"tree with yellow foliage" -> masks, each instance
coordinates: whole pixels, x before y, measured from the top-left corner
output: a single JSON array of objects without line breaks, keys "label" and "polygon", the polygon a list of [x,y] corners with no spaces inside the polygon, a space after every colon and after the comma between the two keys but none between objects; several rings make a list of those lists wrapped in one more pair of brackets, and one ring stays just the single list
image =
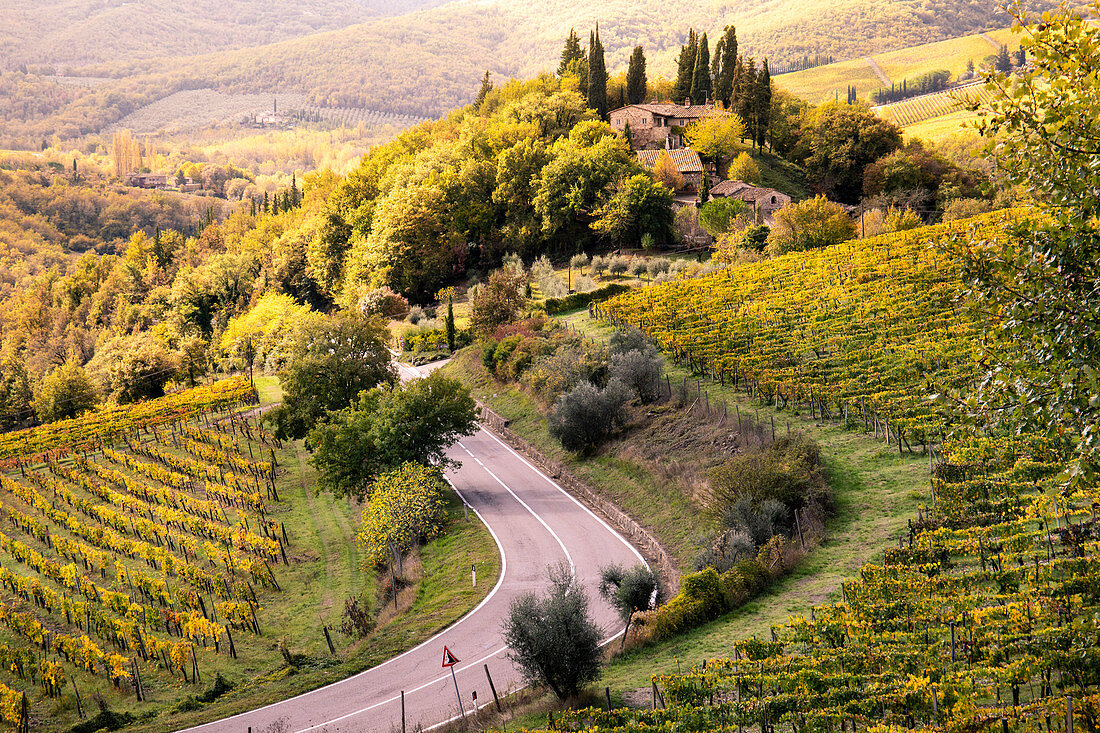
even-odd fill
[{"label": "tree with yellow foliage", "polygon": [[684,177],[679,171],[676,165],[667,151],[662,151],[653,169],[653,177],[674,192],[683,188],[685,184]]},{"label": "tree with yellow foliage", "polygon": [[684,135],[690,147],[706,158],[716,162],[729,157],[742,146],[742,139],[745,133],[744,124],[740,116],[721,110],[715,110],[690,124],[685,130]]}]

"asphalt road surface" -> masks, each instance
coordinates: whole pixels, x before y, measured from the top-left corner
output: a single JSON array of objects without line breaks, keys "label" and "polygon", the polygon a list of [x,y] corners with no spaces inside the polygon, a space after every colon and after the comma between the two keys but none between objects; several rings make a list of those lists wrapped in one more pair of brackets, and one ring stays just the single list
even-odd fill
[{"label": "asphalt road surface", "polygon": [[[461,468],[448,474],[448,479],[474,512],[484,521],[495,539],[503,559],[501,577],[486,599],[467,616],[426,642],[382,664],[341,681],[285,701],[187,730],[205,733],[260,733],[266,729],[297,732],[362,733],[389,733],[402,730],[402,690],[407,730],[431,730],[461,715],[450,670],[442,668],[444,644],[460,660],[454,669],[465,712],[470,713],[475,690],[479,707],[493,703],[484,668],[487,664],[499,694],[522,686],[522,677],[507,658],[500,630],[512,599],[526,591],[546,588],[548,567],[563,561],[571,567],[588,593],[592,613],[608,640],[620,632],[618,616],[598,595],[599,568],[613,562],[632,565],[645,560],[624,538],[496,436],[482,429],[450,449],[450,456],[463,462]],[[415,376],[417,370],[401,365],[402,377]],[[471,583],[470,574],[463,574],[455,583]]]}]

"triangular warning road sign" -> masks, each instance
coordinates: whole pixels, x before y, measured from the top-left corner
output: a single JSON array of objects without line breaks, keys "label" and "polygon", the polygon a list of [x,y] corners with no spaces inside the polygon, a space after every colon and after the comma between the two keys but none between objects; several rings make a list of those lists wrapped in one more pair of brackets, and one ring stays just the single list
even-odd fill
[{"label": "triangular warning road sign", "polygon": [[460,660],[455,657],[446,646],[444,646],[442,667],[445,668],[451,667],[460,661]]}]

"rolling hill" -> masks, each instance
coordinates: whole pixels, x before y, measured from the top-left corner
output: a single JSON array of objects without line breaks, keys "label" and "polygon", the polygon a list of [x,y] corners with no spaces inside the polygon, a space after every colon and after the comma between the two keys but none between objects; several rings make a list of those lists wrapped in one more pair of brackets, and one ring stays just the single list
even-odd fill
[{"label": "rolling hill", "polygon": [[333,29],[441,4],[447,0],[273,0],[265,3],[254,0],[190,0],[184,3],[167,0],[46,0],[30,3],[19,0],[0,0],[0,69],[17,69],[21,65],[68,67],[113,61],[186,55],[254,46]]},{"label": "rolling hill", "polygon": [[627,0],[551,0],[536,5],[508,0],[460,0],[404,14],[254,47],[187,56],[167,45],[156,58],[122,54],[111,62],[82,68],[81,74],[116,79],[95,88],[72,93],[35,127],[35,136],[94,132],[147,103],[185,89],[209,89],[237,93],[300,93],[314,105],[369,108],[420,116],[438,116],[471,100],[486,68],[498,78],[527,77],[556,67],[561,45],[571,26],[584,31],[598,22],[611,73],[624,69],[629,51],[638,43],[646,47],[650,76],[672,75],[674,58],[690,27],[716,32],[727,24],[736,24],[743,52],[781,62],[809,55],[860,56],[980,31],[999,23],[985,2],[950,3],[945,0],[846,0],[837,4],[815,0],[727,0],[683,6],[650,0],[631,2]]},{"label": "rolling hill", "polygon": [[1010,28],[996,30],[891,50],[865,57],[852,59],[774,77],[776,85],[812,103],[818,103],[838,97],[843,98],[847,87],[852,85],[861,99],[867,99],[872,92],[891,83],[899,84],[906,79],[913,79],[931,71],[946,69],[955,77],[965,73],[968,61],[978,64],[986,57],[995,53],[1002,43],[1014,48],[1020,43]]}]

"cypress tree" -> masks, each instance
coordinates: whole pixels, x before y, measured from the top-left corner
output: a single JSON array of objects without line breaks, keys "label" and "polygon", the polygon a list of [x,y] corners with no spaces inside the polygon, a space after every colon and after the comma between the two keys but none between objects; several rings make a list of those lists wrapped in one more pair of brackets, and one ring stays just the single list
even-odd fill
[{"label": "cypress tree", "polygon": [[1009,52],[1006,44],[1002,44],[995,61],[995,68],[997,71],[1006,73],[1012,70],[1013,67]]},{"label": "cypress tree", "polygon": [[575,31],[572,27],[562,52],[558,72],[559,78],[569,72],[570,66],[573,62],[581,60],[585,58],[585,53],[580,43],[579,38]]},{"label": "cypress tree", "polygon": [[738,78],[737,110],[744,123],[746,136],[751,140],[756,141],[757,97],[756,91],[757,75],[754,58],[750,57],[747,61],[742,61]]},{"label": "cypress tree", "polygon": [[453,300],[448,297],[448,303],[447,314],[445,324],[446,337],[449,350],[454,353],[456,346],[455,322],[453,308]]},{"label": "cypress tree", "polygon": [[632,130],[629,121],[626,121],[623,132],[623,137],[628,146],[633,149],[634,143]]},{"label": "cypress tree", "polygon": [[290,204],[291,208],[296,208],[300,202],[299,190],[296,184],[296,172],[292,172],[292,184],[290,192]]},{"label": "cypress tree", "polygon": [[712,92],[712,82],[710,74],[710,58],[707,35],[704,31],[699,40],[693,72],[691,88],[691,96],[694,104],[704,104],[710,99]]},{"label": "cypress tree", "polygon": [[604,50],[599,38],[597,25],[596,29],[590,36],[589,68],[587,92],[588,107],[596,111],[602,120],[606,120],[608,115],[607,84],[607,77],[604,59]]},{"label": "cypress tree", "polygon": [[710,182],[708,172],[704,166],[699,195],[700,204],[706,204],[710,198]]},{"label": "cypress tree", "polygon": [[479,91],[474,103],[475,108],[480,110],[489,92],[493,90],[493,85],[491,81],[491,74],[487,68],[483,77]]},{"label": "cypress tree", "polygon": [[735,27],[730,25],[725,27],[723,34],[716,47],[712,66],[715,71],[713,80],[714,92],[714,98],[722,103],[727,109],[731,107],[733,101],[734,83],[738,58],[737,54],[738,46]]},{"label": "cypress tree", "polygon": [[634,49],[630,59],[626,76],[626,97],[630,104],[639,104],[645,101],[647,88],[646,61],[642,45],[638,45]]},{"label": "cypress tree", "polygon": [[686,97],[690,95],[695,63],[698,49],[698,40],[693,29],[689,31],[688,45],[682,46],[679,56],[677,76],[672,91],[673,102],[682,103]]},{"label": "cypress tree", "polygon": [[756,141],[761,148],[765,145],[767,134],[770,127],[772,93],[770,71],[767,58],[764,58],[762,66],[762,70],[758,77],[756,86],[757,108],[757,136]]},{"label": "cypress tree", "polygon": [[262,210],[264,214],[269,213],[269,196],[267,191],[264,191],[263,206]]}]

